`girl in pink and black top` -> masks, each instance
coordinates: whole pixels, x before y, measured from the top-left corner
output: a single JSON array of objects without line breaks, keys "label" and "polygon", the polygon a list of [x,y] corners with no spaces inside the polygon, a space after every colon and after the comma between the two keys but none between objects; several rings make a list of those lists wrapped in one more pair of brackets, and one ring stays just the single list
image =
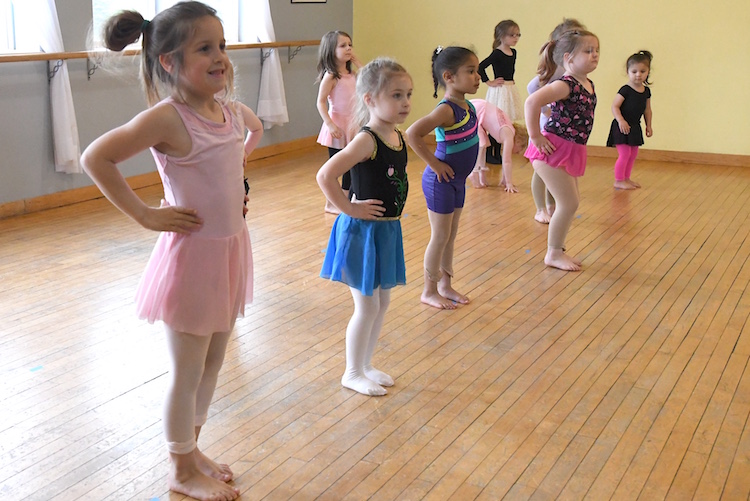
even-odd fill
[{"label": "girl in pink and black top", "polygon": [[[531,162],[535,171],[542,179],[556,201],[556,209],[550,221],[548,233],[548,249],[544,261],[546,265],[568,271],[580,271],[581,261],[565,254],[565,240],[579,203],[578,178],[584,174],[587,157],[586,146],[593,124],[596,99],[594,85],[587,75],[597,68],[599,57],[599,40],[593,33],[583,30],[565,32],[557,41],[553,40],[547,43],[542,52],[541,78],[553,73],[559,64],[566,68],[563,77],[530,95],[525,104],[526,120],[530,143],[525,155]],[[540,130],[539,121],[542,107],[551,104],[551,114],[544,130]]]}]

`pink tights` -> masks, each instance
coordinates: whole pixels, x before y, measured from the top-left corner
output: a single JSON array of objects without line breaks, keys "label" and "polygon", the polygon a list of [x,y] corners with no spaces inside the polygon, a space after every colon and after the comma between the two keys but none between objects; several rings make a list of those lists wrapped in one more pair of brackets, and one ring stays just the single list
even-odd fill
[{"label": "pink tights", "polygon": [[618,152],[618,158],[614,166],[615,178],[616,181],[622,181],[630,178],[633,166],[638,153],[639,147],[622,144],[617,144],[616,148]]}]

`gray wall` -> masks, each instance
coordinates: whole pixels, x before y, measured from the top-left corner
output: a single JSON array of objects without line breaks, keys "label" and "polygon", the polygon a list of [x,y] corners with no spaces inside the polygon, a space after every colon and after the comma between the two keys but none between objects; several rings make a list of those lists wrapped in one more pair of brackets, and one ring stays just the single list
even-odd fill
[{"label": "gray wall", "polygon": [[[55,172],[54,165],[46,63],[0,63],[0,197],[0,204],[44,195],[93,184],[85,174],[61,174]],[[85,60],[70,60],[68,65],[82,149],[104,132],[126,122],[145,107],[145,100],[139,84],[135,65],[123,74],[114,74],[99,70],[88,80]],[[315,108],[317,47],[303,47],[291,62],[287,62],[287,49],[280,49],[290,123],[265,131],[261,147],[318,134],[321,122]],[[319,39],[327,30],[340,29],[351,33],[353,20],[353,0],[329,0],[325,3],[292,4],[290,0],[270,0],[277,41]],[[84,51],[86,34],[91,17],[91,0],[65,0],[56,2],[66,51]],[[257,102],[260,70],[259,50],[230,51],[230,56],[237,69],[238,98],[255,110]],[[121,165],[124,176],[130,176],[155,170],[150,153],[145,152]]]}]

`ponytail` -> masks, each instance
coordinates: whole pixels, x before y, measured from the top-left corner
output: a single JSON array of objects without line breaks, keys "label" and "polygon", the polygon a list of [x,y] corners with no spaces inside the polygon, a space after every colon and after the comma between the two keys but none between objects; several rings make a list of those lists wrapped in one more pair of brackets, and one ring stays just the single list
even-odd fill
[{"label": "ponytail", "polygon": [[439,44],[433,51],[431,59],[432,65],[432,74],[434,86],[434,91],[433,98],[437,98],[437,91],[441,78],[436,75],[435,68],[435,62],[438,56],[443,49]]},{"label": "ponytail", "polygon": [[539,78],[540,85],[543,86],[547,84],[552,78],[557,68],[557,65],[554,59],[554,52],[557,41],[553,39],[544,44],[540,52],[540,58],[537,71]]}]

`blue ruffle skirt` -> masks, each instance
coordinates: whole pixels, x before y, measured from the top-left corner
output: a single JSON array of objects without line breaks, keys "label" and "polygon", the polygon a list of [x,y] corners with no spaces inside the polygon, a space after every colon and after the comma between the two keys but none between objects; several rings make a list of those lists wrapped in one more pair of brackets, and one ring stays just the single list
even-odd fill
[{"label": "blue ruffle skirt", "polygon": [[406,283],[402,232],[399,220],[374,221],[357,219],[341,213],[334,222],[320,276],[323,278],[344,283],[370,297],[376,288],[388,289]]}]

